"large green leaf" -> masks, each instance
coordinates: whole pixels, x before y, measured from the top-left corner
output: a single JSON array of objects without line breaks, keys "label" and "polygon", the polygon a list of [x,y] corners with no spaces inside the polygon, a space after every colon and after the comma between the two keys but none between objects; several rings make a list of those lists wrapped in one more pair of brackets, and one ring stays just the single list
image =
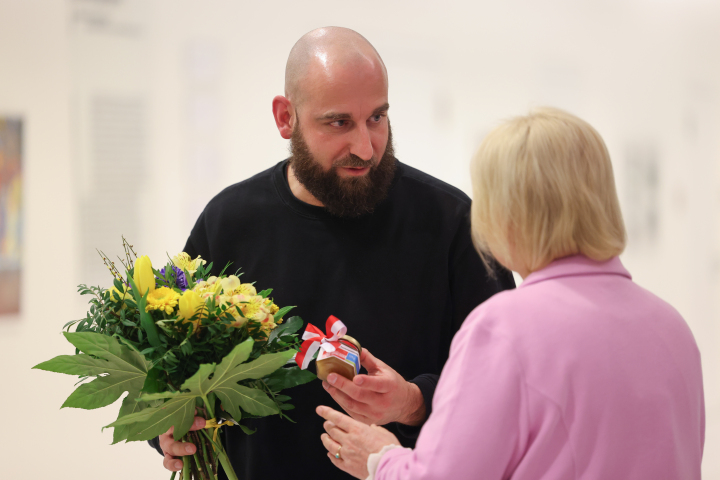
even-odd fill
[{"label": "large green leaf", "polygon": [[270,374],[285,364],[293,355],[296,351],[290,350],[283,352],[262,355],[255,360],[247,363],[238,363],[247,359],[254,340],[250,339],[234,348],[214,370],[202,367],[182,385],[181,389],[189,389],[197,391],[204,395],[212,391],[216,391],[224,387],[233,385],[242,380],[249,379],[258,379]]},{"label": "large green leaf", "polygon": [[170,427],[174,426],[174,437],[177,441],[188,432],[193,423],[195,412],[195,395],[187,394],[180,394],[157,407],[149,407],[138,412],[123,416],[107,427],[128,426],[129,432],[127,436],[128,441],[148,440],[166,432]]},{"label": "large green leaf", "polygon": [[92,332],[63,333],[68,341],[85,354],[72,356],[62,355],[37,365],[32,368],[61,373],[83,376],[98,376],[92,382],[82,384],[69,396],[62,407],[69,407],[89,409],[99,408],[111,404],[127,391],[132,398],[136,398],[145,382],[150,364],[141,354],[119,343],[115,338]]},{"label": "large green leaf", "polygon": [[241,417],[241,408],[251,414],[261,417],[281,412],[275,402],[262,390],[237,384],[242,380],[263,378],[285,365],[295,352],[291,350],[283,352],[262,355],[253,361],[245,363],[253,351],[254,340],[249,339],[234,348],[219,364],[202,364],[196,373],[183,383],[180,392],[169,392],[147,393],[139,397],[140,402],[150,402],[166,400],[161,406],[149,406],[141,411],[122,416],[107,427],[128,427],[127,440],[144,440],[152,438],[167,431],[170,426],[174,426],[174,437],[177,441],[188,432],[193,420],[195,403],[197,397],[206,399],[213,393],[219,398],[224,409],[238,421]]},{"label": "large green leaf", "polygon": [[[117,418],[119,419],[124,416],[139,412],[149,407],[159,406],[161,402],[157,401],[152,401],[148,402],[139,400],[137,397],[139,396],[140,392],[129,392],[123,402]],[[122,425],[114,428],[113,435],[113,440],[112,445],[127,439],[131,432],[130,425]]]},{"label": "large green leaf", "polygon": [[242,417],[239,407],[253,415],[261,416],[265,416],[279,413],[279,409],[273,400],[260,390],[236,384],[230,384],[214,389],[214,391],[222,403],[224,409],[237,421]]}]

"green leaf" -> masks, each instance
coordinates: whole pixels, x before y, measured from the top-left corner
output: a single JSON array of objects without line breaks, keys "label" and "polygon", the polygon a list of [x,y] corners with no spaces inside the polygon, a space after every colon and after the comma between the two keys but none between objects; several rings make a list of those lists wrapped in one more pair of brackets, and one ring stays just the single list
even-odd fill
[{"label": "green leaf", "polygon": [[84,376],[93,376],[107,373],[110,366],[107,361],[101,361],[89,355],[83,354],[75,355],[61,355],[32,367],[34,369],[42,370],[73,375]]},{"label": "green leaf", "polygon": [[72,356],[62,355],[37,365],[33,368],[60,373],[84,376],[94,376],[103,375],[88,383],[81,384],[68,398],[62,407],[69,407],[89,409],[99,408],[114,403],[126,390],[136,398],[145,381],[150,364],[136,351],[117,342],[115,338],[92,332],[81,332],[69,333],[65,332],[65,336],[76,348],[85,353]]},{"label": "green leaf", "polygon": [[157,367],[150,369],[148,373],[141,391],[148,394],[162,392],[165,384],[161,379],[164,372],[161,368]]},{"label": "green leaf", "polygon": [[117,400],[124,392],[132,389],[134,378],[119,380],[110,376],[104,376],[97,378],[91,382],[82,384],[66,399],[61,408],[70,407],[88,409],[94,409],[103,407],[111,404]]},{"label": "green leaf", "polygon": [[287,321],[273,329],[268,339],[268,344],[272,343],[274,340],[282,335],[289,335],[299,330],[302,326],[304,322],[301,318],[297,316],[292,316]]},{"label": "green leaf", "polygon": [[[149,407],[158,406],[160,402],[158,401],[145,402],[137,399],[139,392],[129,392],[123,401],[123,402],[118,415],[118,419],[124,416],[139,412]],[[129,425],[122,425],[114,428],[113,435],[113,445],[127,439],[131,430]]]},{"label": "green leaf", "polygon": [[165,392],[161,392],[145,394],[140,395],[139,400],[148,402],[153,401],[173,398],[184,395],[188,395],[187,393],[179,392],[173,392],[167,391]]},{"label": "green leaf", "polygon": [[277,405],[265,393],[258,389],[251,388],[236,384],[225,384],[224,386],[216,388],[214,391],[222,403],[224,409],[233,416],[236,420],[242,417],[238,406],[252,415],[265,416],[280,413]]},{"label": "green leaf", "polygon": [[148,340],[153,347],[160,347],[160,342],[157,327],[154,322],[150,313],[146,311],[146,301],[148,293],[144,295],[140,295],[139,291],[132,277],[128,276],[128,279],[131,285],[133,294],[140,314],[140,322],[143,329],[147,335]]},{"label": "green leaf", "polygon": [[265,380],[265,382],[270,389],[276,393],[285,389],[304,384],[316,379],[316,375],[308,370],[301,370],[297,365],[289,368],[280,368],[268,376]]},{"label": "green leaf", "polygon": [[139,412],[123,416],[105,428],[129,425],[128,441],[148,440],[166,432],[170,427],[174,426],[173,438],[179,441],[189,430],[192,425],[195,414],[195,395],[187,394],[180,394],[158,407],[145,409]]},{"label": "green leaf", "polygon": [[274,320],[277,321],[282,318],[285,314],[292,310],[296,306],[288,306],[281,308],[274,316]]},{"label": "green leaf", "polygon": [[272,288],[261,291],[257,294],[263,298],[267,298],[273,290]]},{"label": "green leaf", "polygon": [[254,434],[257,430],[258,429],[252,429],[244,425],[240,424],[237,425],[244,431],[242,432],[247,433],[245,434],[250,435]]}]

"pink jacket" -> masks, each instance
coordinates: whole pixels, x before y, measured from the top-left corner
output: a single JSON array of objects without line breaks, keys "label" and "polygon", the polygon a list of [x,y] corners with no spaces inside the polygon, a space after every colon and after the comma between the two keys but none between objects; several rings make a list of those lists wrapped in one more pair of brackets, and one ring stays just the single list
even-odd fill
[{"label": "pink jacket", "polygon": [[634,283],[618,258],[601,263],[577,256],[561,259],[528,276],[518,289],[497,294],[471,312],[453,341],[450,357],[442,372],[433,402],[433,412],[422,429],[415,450],[395,449],[382,456],[376,475],[377,479],[447,480],[490,479],[536,480],[545,479],[699,479],[704,440],[705,421],[700,354],[688,325],[673,307]]}]

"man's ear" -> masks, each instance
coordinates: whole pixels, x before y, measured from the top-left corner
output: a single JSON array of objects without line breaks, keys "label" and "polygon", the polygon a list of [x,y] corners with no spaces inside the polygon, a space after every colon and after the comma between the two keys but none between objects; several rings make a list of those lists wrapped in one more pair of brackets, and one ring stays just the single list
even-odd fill
[{"label": "man's ear", "polygon": [[272,105],[273,115],[279,132],[283,139],[291,139],[294,124],[296,120],[294,116],[294,110],[290,101],[285,96],[278,95],[273,100]]}]

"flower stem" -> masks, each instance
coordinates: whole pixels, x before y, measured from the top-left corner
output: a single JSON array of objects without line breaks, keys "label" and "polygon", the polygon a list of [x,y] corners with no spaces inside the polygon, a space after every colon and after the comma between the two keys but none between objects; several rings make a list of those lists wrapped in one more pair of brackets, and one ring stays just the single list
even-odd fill
[{"label": "flower stem", "polygon": [[217,443],[212,440],[212,436],[207,432],[203,429],[204,430],[200,430],[208,439],[213,446],[215,447],[217,456],[229,480],[239,480],[230,462],[222,445],[222,442]]},{"label": "flower stem", "polygon": [[181,480],[193,480],[191,479],[191,475],[190,458],[187,456],[183,456],[183,479]]},{"label": "flower stem", "polygon": [[202,399],[205,406],[212,419],[215,419],[214,409],[213,408],[208,400],[206,396],[202,396]]},{"label": "flower stem", "polygon": [[193,456],[198,478],[197,480],[203,479],[203,480],[207,479],[206,473],[202,467],[200,459],[197,451],[196,449],[196,452]]},{"label": "flower stem", "polygon": [[212,465],[208,459],[207,451],[206,446],[206,442],[201,435],[196,435],[199,441],[201,446],[204,463],[207,469],[209,478],[216,479],[216,477],[213,471]]}]

